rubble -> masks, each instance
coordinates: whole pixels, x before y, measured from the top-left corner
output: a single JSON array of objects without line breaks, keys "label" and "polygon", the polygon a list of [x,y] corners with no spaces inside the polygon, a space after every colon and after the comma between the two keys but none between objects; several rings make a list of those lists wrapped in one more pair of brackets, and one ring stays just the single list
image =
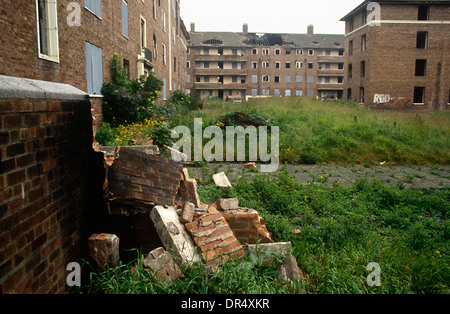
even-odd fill
[{"label": "rubble", "polygon": [[[222,262],[251,253],[260,254],[279,252],[285,257],[278,279],[283,282],[300,279],[303,275],[290,251],[291,243],[274,243],[263,219],[256,210],[239,207],[238,198],[225,198],[208,205],[202,203],[197,192],[197,181],[189,176],[188,170],[179,162],[159,156],[154,148],[144,147],[117,147],[108,149],[105,153],[105,178],[104,191],[110,214],[121,214],[148,213],[163,246],[153,250],[143,259],[143,266],[156,271],[160,280],[171,281],[182,276],[179,266],[181,263],[202,262],[208,267],[218,267]],[[115,235],[95,234],[89,240],[91,256],[101,265],[108,264],[111,268],[118,264],[118,246],[119,240]],[[232,186],[224,172],[212,176],[216,185],[223,190]],[[244,166],[252,168],[256,167],[256,163],[249,163]]]},{"label": "rubble", "polygon": [[172,255],[166,251],[161,247],[160,247],[150,252],[144,259],[143,262],[143,267],[151,269],[157,273],[157,278],[162,281],[170,282],[181,277],[182,277],[182,273],[178,266],[174,261]]},{"label": "rubble", "polygon": [[94,234],[88,239],[90,255],[97,263],[99,267],[105,267],[106,264],[111,268],[115,268],[119,263],[119,238],[113,234],[108,234],[103,233],[99,234]]}]

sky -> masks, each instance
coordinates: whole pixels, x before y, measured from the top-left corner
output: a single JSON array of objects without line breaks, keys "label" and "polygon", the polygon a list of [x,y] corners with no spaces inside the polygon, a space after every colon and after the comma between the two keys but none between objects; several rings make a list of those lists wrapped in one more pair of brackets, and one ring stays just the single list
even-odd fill
[{"label": "sky", "polygon": [[314,24],[314,33],[331,34],[344,34],[344,23],[339,20],[359,5],[364,0],[180,0],[182,18],[189,32],[190,24],[194,21],[196,31],[218,31],[241,32],[243,23],[248,23],[249,32],[260,33],[306,33],[308,24]]}]

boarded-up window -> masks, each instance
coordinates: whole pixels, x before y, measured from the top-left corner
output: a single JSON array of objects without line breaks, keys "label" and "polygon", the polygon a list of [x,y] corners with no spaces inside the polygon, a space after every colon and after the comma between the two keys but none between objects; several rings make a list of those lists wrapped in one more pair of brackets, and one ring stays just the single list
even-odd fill
[{"label": "boarded-up window", "polygon": [[87,86],[87,92],[90,94],[100,95],[103,84],[102,49],[91,44],[86,41],[86,64]]},{"label": "boarded-up window", "polygon": [[90,11],[99,17],[101,17],[101,0],[84,0],[84,4],[85,8],[89,9]]},{"label": "boarded-up window", "polygon": [[122,25],[123,35],[128,38],[128,6],[127,2],[123,1],[122,2]]}]

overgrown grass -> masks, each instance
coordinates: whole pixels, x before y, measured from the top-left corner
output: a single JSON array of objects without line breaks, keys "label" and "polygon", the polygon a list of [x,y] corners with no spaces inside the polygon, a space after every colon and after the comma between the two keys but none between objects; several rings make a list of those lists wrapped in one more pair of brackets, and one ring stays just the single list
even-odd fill
[{"label": "overgrown grass", "polygon": [[450,160],[450,112],[432,112],[422,113],[383,111],[373,111],[359,104],[317,100],[309,98],[275,98],[250,101],[239,105],[218,100],[212,100],[208,102],[205,110],[192,112],[174,119],[172,125],[184,125],[190,127],[193,133],[193,118],[202,118],[204,127],[211,125],[221,125],[220,117],[227,113],[236,111],[263,117],[269,121],[269,125],[280,127],[280,147],[281,162],[313,164],[321,163],[356,164],[378,164],[384,161],[392,165],[399,164],[415,165],[430,164],[448,164]]}]

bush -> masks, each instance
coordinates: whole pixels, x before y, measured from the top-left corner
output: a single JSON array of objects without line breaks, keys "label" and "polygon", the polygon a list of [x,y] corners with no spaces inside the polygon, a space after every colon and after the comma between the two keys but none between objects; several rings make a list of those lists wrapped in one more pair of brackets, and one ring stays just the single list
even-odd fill
[{"label": "bush", "polygon": [[158,92],[162,90],[163,82],[157,78],[154,73],[150,73],[146,79],[142,76],[138,79],[128,79],[127,71],[123,68],[117,55],[115,53],[112,63],[112,78],[111,82],[104,84],[102,88],[102,93],[104,98],[103,109],[104,119],[114,127],[140,121],[146,118],[151,118],[153,115],[158,114],[158,108],[154,103],[158,96]]},{"label": "bush", "polygon": [[115,137],[115,131],[111,128],[109,123],[105,122],[104,121],[102,128],[97,131],[95,135],[95,137],[96,141],[102,145],[108,145],[108,143],[110,143],[114,141]]},{"label": "bush", "polygon": [[179,90],[176,90],[170,98],[169,103],[175,106],[178,112],[182,114],[188,113],[188,112],[201,109],[202,102],[200,98],[194,95],[188,94],[190,95],[188,95],[183,92]]}]

